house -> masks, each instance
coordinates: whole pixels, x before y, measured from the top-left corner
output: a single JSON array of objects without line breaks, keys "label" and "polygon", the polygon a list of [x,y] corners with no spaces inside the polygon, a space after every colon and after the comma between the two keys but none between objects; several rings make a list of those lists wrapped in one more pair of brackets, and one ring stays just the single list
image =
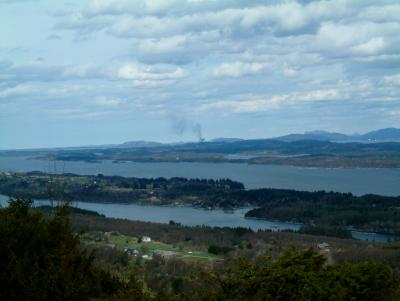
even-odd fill
[{"label": "house", "polygon": [[148,236],[143,236],[141,240],[143,242],[151,242],[151,238]]},{"label": "house", "polygon": [[317,244],[317,248],[321,251],[325,251],[329,252],[329,244],[325,242]]}]

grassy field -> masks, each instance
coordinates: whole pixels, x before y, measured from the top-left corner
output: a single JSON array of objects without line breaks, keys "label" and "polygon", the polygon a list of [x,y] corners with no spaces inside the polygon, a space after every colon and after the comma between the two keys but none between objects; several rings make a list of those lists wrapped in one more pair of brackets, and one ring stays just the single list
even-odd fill
[{"label": "grassy field", "polygon": [[[97,241],[97,244],[104,245],[113,245],[120,250],[124,250],[128,248],[133,250],[137,250],[138,252],[137,256],[141,256],[144,258],[151,258],[153,255],[158,254],[166,258],[178,258],[186,261],[205,262],[221,259],[221,257],[205,252],[192,250],[188,247],[181,244],[179,245],[172,245],[156,241],[146,242],[139,242],[139,238],[113,233],[105,233],[102,239]],[[84,235],[83,239],[88,240],[92,240],[89,235]]]}]

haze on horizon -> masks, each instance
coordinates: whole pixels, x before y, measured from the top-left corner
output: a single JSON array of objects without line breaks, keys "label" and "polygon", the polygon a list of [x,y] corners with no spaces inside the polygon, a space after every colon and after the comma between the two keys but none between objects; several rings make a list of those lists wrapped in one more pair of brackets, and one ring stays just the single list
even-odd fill
[{"label": "haze on horizon", "polygon": [[219,137],[262,138],[315,130],[324,130],[344,133],[365,132],[387,127],[400,127],[400,2],[396,0],[369,1],[365,0],[299,1],[223,0],[129,0],[58,1],[0,0],[0,149],[66,146],[118,143],[134,140],[148,140],[164,142],[196,140],[199,130],[206,139]]}]

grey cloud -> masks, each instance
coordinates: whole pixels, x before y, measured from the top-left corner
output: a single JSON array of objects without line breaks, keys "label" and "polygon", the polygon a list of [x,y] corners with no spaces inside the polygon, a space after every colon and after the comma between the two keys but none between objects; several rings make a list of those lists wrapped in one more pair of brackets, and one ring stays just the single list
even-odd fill
[{"label": "grey cloud", "polygon": [[172,1],[111,1],[92,1],[84,10],[79,10],[65,18],[58,24],[57,28],[75,31],[78,39],[89,39],[95,32],[104,31],[115,37],[131,39],[133,46],[132,56],[146,63],[178,63],[183,64],[208,58],[213,55],[253,51],[256,55],[275,51],[285,54],[295,51],[305,54],[318,53],[329,59],[375,55],[396,51],[400,22],[396,22],[396,14],[392,13],[387,21],[383,20],[385,14],[399,10],[400,5],[394,1],[384,1],[378,6],[372,1],[284,1],[186,1],[182,0]]}]

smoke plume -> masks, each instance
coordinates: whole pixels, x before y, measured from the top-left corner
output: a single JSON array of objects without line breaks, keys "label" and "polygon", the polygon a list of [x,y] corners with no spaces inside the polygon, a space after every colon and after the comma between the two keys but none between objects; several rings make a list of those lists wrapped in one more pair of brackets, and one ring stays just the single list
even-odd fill
[{"label": "smoke plume", "polygon": [[189,132],[193,133],[200,142],[204,141],[204,139],[202,133],[202,127],[200,123],[196,123],[184,117],[173,117],[172,120],[172,127],[175,133],[181,136],[185,133]]}]

